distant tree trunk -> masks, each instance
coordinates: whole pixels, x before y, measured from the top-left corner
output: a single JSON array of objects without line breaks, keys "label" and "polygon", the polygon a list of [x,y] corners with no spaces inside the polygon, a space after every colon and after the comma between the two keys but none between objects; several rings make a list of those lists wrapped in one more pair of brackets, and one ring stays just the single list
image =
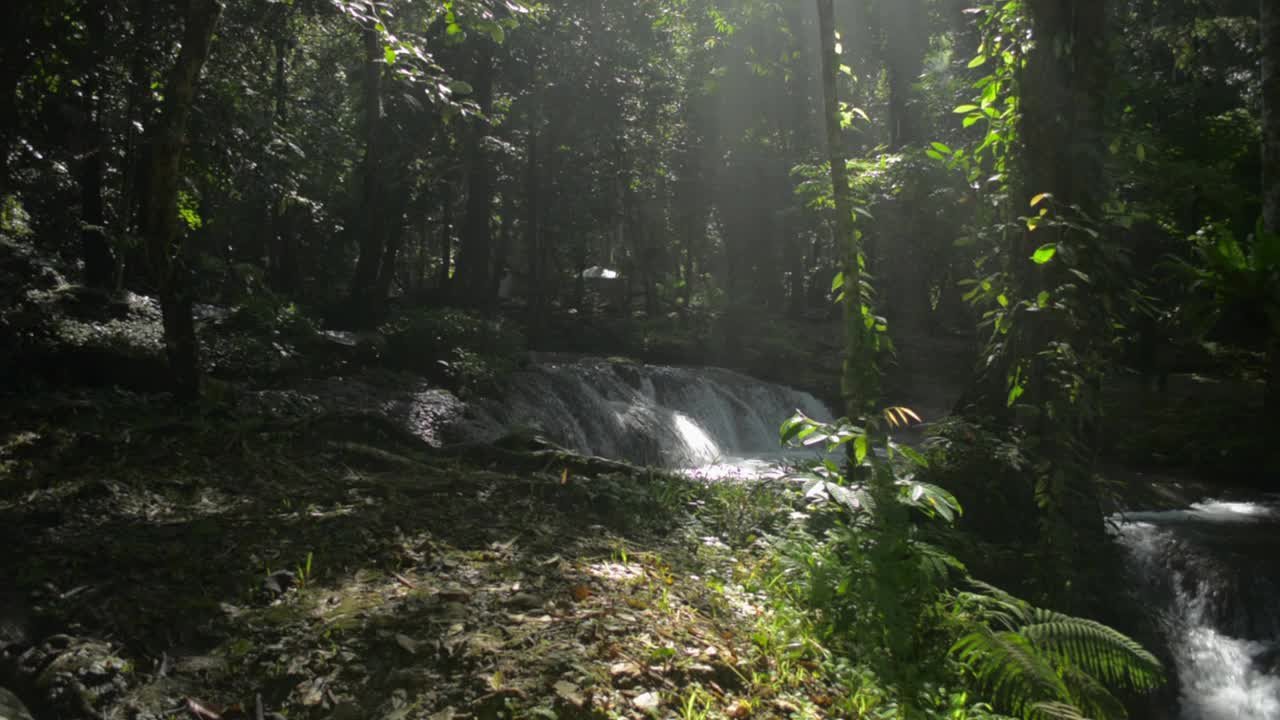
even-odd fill
[{"label": "distant tree trunk", "polygon": [[928,49],[929,37],[927,24],[928,16],[922,0],[881,0],[882,28],[885,34],[884,43],[889,89],[889,110],[890,146],[894,151],[921,141],[920,133],[924,126],[921,116],[923,110],[916,102],[915,85],[923,71],[923,60]]},{"label": "distant tree trunk", "polygon": [[442,193],[442,214],[439,241],[439,264],[437,279],[437,285],[441,292],[445,293],[449,289],[452,272],[453,245],[452,241],[453,225],[453,207],[454,201],[453,184],[450,178],[446,178],[443,184]]},{"label": "distant tree trunk", "polygon": [[[107,152],[105,134],[102,129],[98,96],[98,74],[94,71],[86,85],[84,115],[86,121],[82,138],[86,147],[80,167],[79,182],[81,193],[81,229],[80,238],[82,258],[84,265],[84,282],[89,287],[106,290],[114,288],[116,275],[116,260],[106,233],[106,218],[103,195],[104,156]],[[99,20],[96,24],[100,25],[100,13],[93,13]],[[93,36],[100,37],[101,31]]]},{"label": "distant tree trunk", "polygon": [[492,255],[491,233],[493,184],[490,161],[484,149],[484,144],[493,97],[493,46],[488,40],[479,39],[475,51],[475,73],[473,79],[474,96],[484,117],[475,120],[467,133],[467,155],[469,159],[467,199],[457,270],[461,299],[468,304],[483,305],[489,288],[489,274]]},{"label": "distant tree trunk", "polygon": [[10,176],[8,163],[18,136],[20,121],[17,91],[26,69],[29,34],[38,15],[31,7],[19,12],[9,12],[0,28],[0,198],[10,192]]},{"label": "distant tree trunk", "polygon": [[516,208],[514,200],[515,194],[510,186],[502,191],[501,222],[497,246],[490,276],[490,288],[488,293],[490,313],[496,311],[500,299],[499,294],[503,279],[508,270],[512,243],[512,232],[514,224]]},{"label": "distant tree trunk", "polygon": [[180,401],[189,402],[199,397],[199,349],[192,311],[193,303],[179,238],[178,200],[184,139],[199,75],[208,57],[215,28],[223,6],[221,0],[190,0],[186,11],[184,32],[180,50],[165,87],[163,107],[148,136],[147,190],[142,217],[142,228],[152,269],[158,285],[167,355],[173,377],[175,395]]},{"label": "distant tree trunk", "polygon": [[[1263,175],[1263,226],[1267,233],[1280,235],[1280,0],[1261,0],[1260,19],[1262,54],[1262,85]],[[1280,426],[1280,336],[1271,338],[1269,351],[1270,359],[1270,373],[1265,396],[1265,410],[1276,424]]]},{"label": "distant tree trunk", "polygon": [[546,333],[546,282],[540,223],[541,211],[538,165],[539,142],[538,131],[535,125],[529,128],[526,145],[525,204],[526,217],[524,231],[524,239],[527,252],[528,296],[527,300],[529,333],[531,342],[540,341]]},{"label": "distant tree trunk", "polygon": [[351,289],[351,307],[360,324],[373,324],[381,312],[383,298],[377,297],[379,271],[382,265],[385,246],[385,222],[382,202],[384,194],[382,175],[383,170],[382,75],[384,52],[378,31],[372,26],[365,29],[362,34],[365,55],[362,86],[365,121],[365,150],[363,166],[363,192],[360,222],[356,228],[361,234],[359,241],[359,254]]},{"label": "distant tree trunk", "polygon": [[123,172],[120,207],[125,219],[125,229],[132,230],[141,226],[143,207],[147,193],[146,180],[146,165],[148,154],[138,131],[149,116],[151,92],[148,61],[146,49],[149,45],[153,21],[152,0],[137,0],[129,21],[134,30],[127,43],[130,49],[128,84],[125,114],[126,125],[124,145],[127,157]]},{"label": "distant tree trunk", "polygon": [[[271,287],[280,292],[295,292],[297,270],[290,265],[296,262],[296,254],[290,251],[292,240],[286,217],[287,211],[284,184],[278,178],[268,194],[266,213],[266,224],[269,229],[268,246],[268,276]],[[273,129],[283,127],[288,120],[287,56],[291,42],[287,35],[288,19],[285,14],[278,22],[280,26],[272,43],[274,52],[273,109],[270,125]],[[285,6],[281,5],[277,11],[283,13]]]},{"label": "distant tree trunk", "polygon": [[1262,48],[1261,97],[1263,101],[1262,118],[1263,142],[1263,211],[1264,225],[1268,233],[1280,233],[1280,0],[1261,0],[1261,11],[1260,20]]}]

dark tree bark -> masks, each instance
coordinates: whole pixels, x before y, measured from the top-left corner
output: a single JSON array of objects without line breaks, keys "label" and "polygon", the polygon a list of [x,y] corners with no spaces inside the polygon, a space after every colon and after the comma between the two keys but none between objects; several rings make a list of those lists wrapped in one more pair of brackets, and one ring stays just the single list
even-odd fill
[{"label": "dark tree bark", "polygon": [[437,286],[442,292],[446,292],[450,286],[453,250],[453,206],[454,202],[452,181],[446,178],[442,188],[442,215],[439,240],[440,246]]},{"label": "dark tree bark", "polygon": [[484,305],[489,287],[489,272],[493,254],[491,232],[493,183],[490,161],[484,150],[484,143],[493,97],[493,46],[488,40],[477,40],[473,86],[476,100],[484,117],[475,120],[467,133],[467,154],[469,161],[467,199],[457,271],[460,299],[469,304]]},{"label": "dark tree bark", "polygon": [[540,226],[541,210],[538,165],[539,157],[539,132],[535,124],[528,129],[526,148],[524,241],[527,253],[528,291],[528,323],[530,341],[537,342],[545,336],[547,304],[546,299],[545,258],[542,249],[542,235]]},{"label": "dark tree bark", "polygon": [[196,400],[200,390],[199,348],[192,311],[193,304],[179,236],[178,200],[184,139],[199,76],[208,57],[215,28],[223,6],[221,0],[189,0],[180,51],[166,83],[163,107],[148,136],[147,189],[142,216],[142,227],[152,272],[157,283],[162,311],[166,350],[173,379],[175,397],[184,402]]},{"label": "dark tree bark", "polygon": [[382,266],[386,240],[386,221],[384,217],[383,144],[382,70],[384,62],[384,53],[378,31],[373,27],[368,27],[361,33],[365,55],[362,88],[364,111],[364,141],[363,182],[361,216],[358,226],[359,238],[359,254],[350,292],[353,315],[359,324],[366,325],[376,323],[385,299],[377,297],[379,272]]},{"label": "dark tree bark", "polygon": [[923,71],[923,63],[929,42],[927,23],[928,16],[922,0],[881,0],[880,4],[889,89],[889,113],[890,147],[895,150],[920,142],[923,127],[914,87]]},{"label": "dark tree bark", "polygon": [[[106,230],[106,215],[103,197],[103,178],[105,169],[106,135],[102,127],[98,97],[101,90],[98,68],[102,61],[101,53],[90,49],[88,62],[92,69],[86,81],[82,110],[85,123],[81,129],[82,157],[79,170],[79,184],[81,192],[81,231],[80,235],[81,255],[84,266],[84,281],[86,286],[102,290],[114,288],[116,275],[116,260]],[[89,10],[90,38],[105,37],[104,19],[101,10]]]},{"label": "dark tree bark", "polygon": [[[1085,569],[1101,567],[1081,552],[1105,542],[1106,530],[1098,485],[1094,479],[1099,429],[1098,369],[1080,361],[1071,369],[1085,376],[1081,393],[1073,395],[1056,374],[1050,343],[1066,342],[1084,359],[1105,334],[1105,319],[1090,299],[1077,298],[1069,316],[1061,311],[1017,316],[1007,341],[1009,349],[1002,381],[1019,368],[1026,378],[1020,404],[1038,409],[1027,430],[1037,439],[1036,453],[1047,468],[1036,481],[1042,484],[1037,569],[1045,575],[1037,583],[1044,587],[1061,587],[1061,577],[1073,577],[1070,589],[1055,591],[1052,600],[1069,611],[1086,613],[1098,589],[1091,584],[1105,580]],[[1023,115],[1020,122],[1022,187],[1018,208],[1028,208],[1030,199],[1042,193],[1052,193],[1051,213],[1072,220],[1077,210],[1094,219],[1108,191],[1105,179],[1104,103],[1107,92],[1106,0],[1035,0],[1027,4],[1035,41],[1020,82]],[[1084,234],[1071,227],[1052,227],[1023,233],[1014,253],[1014,278],[1020,297],[1033,298],[1041,291],[1055,292],[1070,275],[1064,258],[1039,266],[1029,259],[1040,244],[1056,242],[1065,247],[1083,248]],[[1079,269],[1089,272],[1094,258],[1083,252],[1078,254]],[[1007,407],[1003,383],[990,400]]]},{"label": "dark tree bark", "polygon": [[859,244],[855,232],[852,202],[850,195],[837,90],[838,75],[833,0],[816,0],[819,18],[823,96],[823,116],[826,132],[826,155],[829,162],[835,209],[834,229],[836,245],[843,257],[845,300],[842,304],[846,334],[846,345],[842,383],[842,391],[847,416],[855,420],[868,415],[874,402],[874,395],[865,363],[869,361],[861,315]]},{"label": "dark tree bark", "polygon": [[1280,233],[1280,0],[1261,0],[1260,13],[1261,42],[1262,46],[1261,96],[1263,100],[1262,117],[1263,143],[1263,211],[1264,225],[1268,233]]},{"label": "dark tree bark", "polygon": [[[1263,224],[1268,234],[1280,234],[1280,0],[1261,0],[1260,19],[1262,54],[1262,129],[1263,133],[1262,166]],[[1270,373],[1265,396],[1265,411],[1280,426],[1280,336],[1271,338],[1269,349]]]}]

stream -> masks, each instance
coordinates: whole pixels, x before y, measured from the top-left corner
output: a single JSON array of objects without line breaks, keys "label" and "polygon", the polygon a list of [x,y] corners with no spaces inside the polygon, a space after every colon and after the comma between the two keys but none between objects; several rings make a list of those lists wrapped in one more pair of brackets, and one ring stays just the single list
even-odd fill
[{"label": "stream", "polygon": [[[1280,720],[1280,521],[1280,497],[1201,501],[1179,510],[1128,513],[1115,519],[1115,538],[1130,562],[1132,582],[1157,618],[1173,657],[1180,692],[1174,716],[1180,720]],[[536,429],[552,440],[580,452],[687,471],[707,480],[759,478],[779,473],[779,425],[798,409],[818,419],[832,419],[831,411],[810,394],[722,369],[655,366],[591,359],[539,363],[515,375],[504,399],[473,404],[467,411],[467,434],[477,439],[495,439],[515,428]]]},{"label": "stream", "polygon": [[1156,614],[1173,656],[1180,690],[1176,717],[1182,720],[1277,720],[1280,716],[1280,526],[1280,497],[1204,501],[1179,510],[1128,513],[1118,519],[1116,538],[1124,549],[1143,597]]}]

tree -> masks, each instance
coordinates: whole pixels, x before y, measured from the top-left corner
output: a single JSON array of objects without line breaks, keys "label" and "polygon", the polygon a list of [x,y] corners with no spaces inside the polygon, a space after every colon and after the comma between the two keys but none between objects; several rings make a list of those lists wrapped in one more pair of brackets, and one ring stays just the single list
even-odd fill
[{"label": "tree", "polygon": [[147,135],[146,189],[141,225],[152,273],[157,285],[162,312],[166,351],[173,379],[175,396],[182,401],[192,401],[198,397],[200,389],[199,347],[193,317],[193,302],[179,230],[179,195],[184,141],[199,76],[208,58],[216,25],[223,8],[222,0],[190,0],[185,16],[181,47],[165,86],[163,107]]},{"label": "tree", "polygon": [[[1261,0],[1260,17],[1262,56],[1261,80],[1263,149],[1262,158],[1263,232],[1273,237],[1280,236],[1280,0]],[[1269,378],[1265,401],[1265,412],[1280,425],[1280,333],[1275,333],[1269,344]],[[1280,316],[1280,308],[1272,311]]]}]

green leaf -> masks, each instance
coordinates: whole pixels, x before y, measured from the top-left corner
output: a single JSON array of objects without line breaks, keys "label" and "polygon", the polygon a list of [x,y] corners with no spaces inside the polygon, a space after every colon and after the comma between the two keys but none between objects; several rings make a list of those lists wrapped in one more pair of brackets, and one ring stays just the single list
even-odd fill
[{"label": "green leaf", "polygon": [[931,158],[936,160],[943,161],[947,158],[936,150],[931,149],[926,151],[926,155]]},{"label": "green leaf", "polygon": [[945,155],[951,155],[954,151],[950,147],[945,144],[940,142],[935,141],[931,143],[931,147],[941,153]]},{"label": "green leaf", "polygon": [[1042,193],[1033,197],[1030,201],[1030,206],[1034,207],[1041,203],[1044,199],[1051,197],[1051,193]]},{"label": "green leaf", "polygon": [[1025,390],[1022,385],[1015,385],[1009,392],[1007,400],[1007,406],[1012,407],[1020,397],[1024,394]]},{"label": "green leaf", "polygon": [[979,67],[985,64],[988,58],[984,55],[979,55],[974,58],[968,63],[967,68],[972,69]]},{"label": "green leaf", "polygon": [[956,114],[966,114],[980,109],[979,106],[972,104],[965,104],[957,107],[952,111]]},{"label": "green leaf", "polygon": [[1002,293],[997,296],[997,302],[1003,307],[1009,307],[1009,300],[1007,296]]},{"label": "green leaf", "polygon": [[1041,308],[1047,307],[1050,301],[1050,296],[1049,292],[1045,291],[1041,291],[1037,297],[1037,305]]},{"label": "green leaf", "polygon": [[858,435],[854,441],[855,461],[860,464],[864,461],[868,453],[868,441],[865,435]]},{"label": "green leaf", "polygon": [[1057,246],[1052,244],[1046,244],[1036,250],[1031,259],[1037,264],[1042,265],[1051,261],[1055,256],[1057,252]]},{"label": "green leaf", "polygon": [[844,287],[845,277],[843,272],[838,272],[834,277],[831,284],[831,292],[835,292]]},{"label": "green leaf", "polygon": [[384,49],[384,56],[385,60],[388,65],[394,65],[396,61],[397,55],[394,49],[390,46],[386,46]]}]

